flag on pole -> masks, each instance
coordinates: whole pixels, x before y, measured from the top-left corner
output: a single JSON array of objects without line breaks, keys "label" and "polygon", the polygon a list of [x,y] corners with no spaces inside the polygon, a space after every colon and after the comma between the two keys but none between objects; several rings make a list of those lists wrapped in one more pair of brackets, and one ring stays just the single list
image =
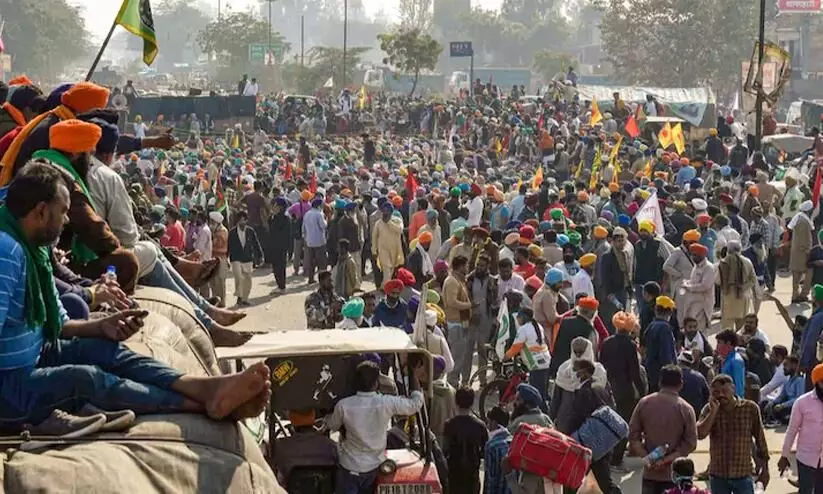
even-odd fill
[{"label": "flag on pole", "polygon": [[312,176],[309,187],[310,192],[314,195],[317,191],[317,178],[316,173],[313,173]]},{"label": "flag on pole", "polygon": [[638,210],[635,216],[638,224],[642,221],[647,219],[652,221],[655,225],[656,232],[661,235],[665,232],[660,206],[656,190],[643,204]]},{"label": "flag on pole", "polygon": [[616,160],[618,155],[620,146],[622,142],[623,138],[622,133],[618,138],[618,139],[612,148],[610,152],[609,159],[610,163],[615,164],[616,164]]},{"label": "flag on pole", "polygon": [[678,153],[682,155],[685,151],[685,140],[682,129],[682,125],[678,122],[671,130],[672,141],[674,144]]},{"label": "flag on pole", "polygon": [[603,117],[600,111],[597,103],[596,98],[593,97],[592,101],[591,112],[592,113],[590,121],[590,125],[595,125],[603,120]]},{"label": "flag on pole", "polygon": [[543,167],[541,162],[538,167],[532,179],[531,186],[533,190],[537,190],[543,182]]},{"label": "flag on pole", "polygon": [[152,13],[150,4],[150,0],[123,0],[120,10],[115,20],[115,24],[118,24],[131,33],[144,39],[143,54],[143,60],[146,65],[151,65],[158,53],[158,48]]},{"label": "flag on pole", "polygon": [[649,158],[644,169],[644,175],[650,179],[652,178],[652,173],[653,169],[652,165],[653,163],[653,158]]},{"label": "flag on pole", "polygon": [[629,117],[626,123],[625,128],[626,133],[633,139],[640,135],[640,132],[636,117],[633,115]]},{"label": "flag on pole", "polygon": [[323,85],[324,88],[333,88],[334,83],[333,82],[333,77],[329,77]]},{"label": "flag on pole", "polygon": [[290,180],[292,177],[292,167],[290,159],[286,159],[286,163],[284,177],[285,180]]},{"label": "flag on pole", "polygon": [[495,351],[499,359],[502,361],[506,352],[506,347],[507,343],[511,337],[511,324],[507,304],[504,297],[504,300],[499,309],[497,318],[498,324],[498,330],[495,342]]},{"label": "flag on pole", "polygon": [[429,283],[427,281],[421,290],[421,294],[413,324],[412,342],[419,347],[425,347],[427,340],[427,333],[426,314],[427,306],[425,297],[428,292]]},{"label": "flag on pole", "polygon": [[638,105],[634,116],[635,116],[636,121],[639,122],[646,119],[646,115],[643,109],[643,105]]},{"label": "flag on pole", "polygon": [[358,107],[361,111],[365,108],[366,104],[366,93],[365,86],[361,86],[360,90],[359,91],[358,103]]},{"label": "flag on pole", "polygon": [[595,190],[597,185],[598,177],[602,163],[602,155],[601,148],[602,147],[598,146],[595,151],[589,184],[589,190]]},{"label": "flag on pole", "polygon": [[662,149],[666,149],[673,144],[672,133],[672,129],[668,121],[659,133],[658,138],[659,145]]},{"label": "flag on pole", "polygon": [[405,183],[405,189],[408,195],[409,200],[413,200],[412,198],[416,197],[416,191],[419,186],[419,184],[416,178],[412,169],[410,168],[408,171]]}]

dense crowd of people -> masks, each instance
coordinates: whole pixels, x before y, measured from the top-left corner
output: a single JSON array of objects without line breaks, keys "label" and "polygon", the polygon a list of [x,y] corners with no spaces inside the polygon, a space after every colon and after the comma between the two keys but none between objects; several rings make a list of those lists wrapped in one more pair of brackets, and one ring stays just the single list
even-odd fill
[{"label": "dense crowd of people", "polygon": [[[448,492],[480,492],[480,465],[484,462],[484,493],[539,492],[560,486],[506,462],[508,444],[523,423],[551,428],[573,437],[584,438],[590,417],[604,416],[627,431],[607,444],[593,444],[592,476],[604,494],[621,492],[610,473],[624,471],[624,455],[644,456],[643,493],[694,493],[696,478],[706,478],[713,493],[753,493],[756,485],[769,486],[769,454],[763,427],[788,426],[777,469],[785,471],[796,441],[796,481],[802,493],[823,492],[823,354],[823,232],[818,233],[819,184],[792,166],[775,182],[778,162],[737,140],[728,147],[732,121],[720,118],[706,141],[676,152],[626,125],[663,110],[656,101],[624,102],[617,93],[599,109],[562,85],[530,104],[490,86],[460,101],[368,101],[401,112],[413,131],[399,134],[389,125],[361,134],[329,135],[318,126],[297,124],[298,135],[247,134],[238,126],[219,136],[193,132],[181,144],[168,134],[132,136],[119,132],[107,89],[87,82],[62,85],[47,94],[23,76],[0,88],[0,149],[5,200],[0,209],[0,248],[3,252],[0,345],[0,428],[15,430],[32,423],[42,433],[65,433],[88,427],[103,413],[127,408],[135,412],[198,411],[215,418],[257,416],[270,396],[269,372],[262,363],[227,378],[193,378],[128,350],[120,343],[139,330],[146,315],[130,298],[138,284],[166,288],[186,299],[216,346],[240,346],[252,336],[230,328],[245,316],[236,309],[249,306],[255,268],[272,269],[275,297],[286,293],[288,282],[305,281],[311,290],[304,302],[309,330],[402,327],[434,356],[434,376],[421,369],[414,379],[431,383],[435,396],[392,397],[392,360],[377,356],[357,367],[357,395],[341,400],[326,425],[347,431],[340,444],[337,492],[371,492],[394,416],[414,414],[427,401],[441,481]],[[771,343],[757,320],[760,304],[773,291],[781,269],[791,271],[792,304],[813,304],[811,317],[796,316],[791,348]],[[512,403],[484,409],[476,418],[477,388],[487,387],[492,367],[512,360],[528,374]],[[709,469],[698,474],[689,456],[702,438],[710,437]],[[313,430],[314,411],[295,411],[292,422],[298,430]],[[333,112],[355,111],[356,96],[342,94]],[[823,139],[814,128],[813,157],[823,157]],[[257,93],[256,81],[244,81],[243,91]],[[226,293],[229,274],[234,278],[233,300]],[[324,116],[322,106],[299,110]],[[482,372],[472,381],[474,358]],[[386,122],[397,123],[398,113],[387,113]]]}]

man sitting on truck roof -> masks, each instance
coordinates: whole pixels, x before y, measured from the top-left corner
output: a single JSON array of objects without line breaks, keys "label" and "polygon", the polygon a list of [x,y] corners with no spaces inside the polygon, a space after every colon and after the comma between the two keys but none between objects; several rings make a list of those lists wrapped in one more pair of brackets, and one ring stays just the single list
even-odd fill
[{"label": "man sitting on truck roof", "polygon": [[209,377],[189,376],[152,358],[135,353],[122,343],[140,330],[149,312],[142,310],[127,310],[95,320],[70,320],[58,297],[53,278],[49,248],[62,233],[70,205],[69,189],[73,186],[59,169],[46,161],[33,161],[28,163],[10,183],[4,205],[0,207],[0,430],[19,430],[29,424],[37,424],[32,430],[33,434],[59,436],[84,430],[86,420],[69,414],[87,414],[92,404],[91,415],[99,416],[98,412],[130,409],[137,413],[196,412],[207,414],[214,419],[251,417],[259,414],[271,397],[269,370],[263,363],[251,367],[242,373],[229,376]]}]

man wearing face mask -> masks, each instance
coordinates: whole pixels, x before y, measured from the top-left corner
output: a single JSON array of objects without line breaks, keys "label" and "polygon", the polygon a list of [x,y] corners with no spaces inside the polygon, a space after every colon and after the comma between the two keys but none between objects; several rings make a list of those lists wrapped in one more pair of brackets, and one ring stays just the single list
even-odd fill
[{"label": "man wearing face mask", "polygon": [[650,220],[642,220],[639,224],[639,233],[640,239],[634,247],[635,251],[634,277],[633,282],[635,286],[635,297],[638,309],[641,313],[646,303],[642,296],[643,285],[650,281],[662,284],[663,274],[663,262],[668,255],[662,242],[655,237],[655,224]]},{"label": "man wearing face mask", "polygon": [[789,424],[783,443],[781,456],[777,465],[781,474],[791,466],[789,459],[792,447],[797,439],[796,454],[799,494],[810,494],[814,492],[823,492],[823,435],[823,373],[823,364],[819,364],[810,373],[814,389],[802,395],[796,399],[792,408]]},{"label": "man wearing face mask", "polygon": [[[697,424],[698,440],[710,437],[709,460],[710,491],[716,493],[728,492],[741,493],[753,493],[755,481],[768,485],[770,478],[768,468],[769,452],[757,403],[736,397],[735,384],[729,375],[722,374],[715,377],[711,384],[711,400],[703,409]],[[752,457],[755,464],[754,471],[752,467]],[[818,448],[821,443],[818,437]],[[753,470],[755,475],[753,480],[752,475]]]}]

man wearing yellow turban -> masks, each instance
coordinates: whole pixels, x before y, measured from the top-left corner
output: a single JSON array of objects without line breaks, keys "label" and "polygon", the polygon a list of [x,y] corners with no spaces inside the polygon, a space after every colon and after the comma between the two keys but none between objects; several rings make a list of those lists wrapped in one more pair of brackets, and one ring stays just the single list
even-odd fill
[{"label": "man wearing yellow turban", "polygon": [[104,273],[108,266],[114,266],[120,286],[129,294],[135,289],[139,268],[137,259],[133,252],[122,248],[119,241],[106,222],[97,214],[95,205],[87,188],[87,176],[90,166],[90,154],[94,152],[102,133],[101,128],[93,124],[70,118],[53,125],[49,129],[50,149],[35,152],[33,158],[49,161],[62,170],[75,184],[70,192],[71,206],[68,214],[69,222],[64,229],[61,244],[67,250],[71,250],[71,266],[73,270],[88,278],[97,279]]},{"label": "man wearing yellow turban", "polygon": [[659,373],[663,366],[676,363],[676,346],[674,336],[674,331],[669,321],[675,308],[675,303],[670,297],[660,295],[655,300],[655,318],[647,328],[643,336],[643,344],[646,349],[644,365],[647,371],[649,392],[656,392],[659,388]]},{"label": "man wearing yellow turban", "polygon": [[668,252],[661,239],[655,237],[655,224],[651,220],[645,219],[639,222],[638,231],[640,239],[635,245],[634,266],[634,276],[635,298],[637,303],[638,313],[642,314],[646,308],[646,302],[643,296],[643,285],[649,282],[662,283],[664,274],[663,265],[665,260],[668,256]]}]

